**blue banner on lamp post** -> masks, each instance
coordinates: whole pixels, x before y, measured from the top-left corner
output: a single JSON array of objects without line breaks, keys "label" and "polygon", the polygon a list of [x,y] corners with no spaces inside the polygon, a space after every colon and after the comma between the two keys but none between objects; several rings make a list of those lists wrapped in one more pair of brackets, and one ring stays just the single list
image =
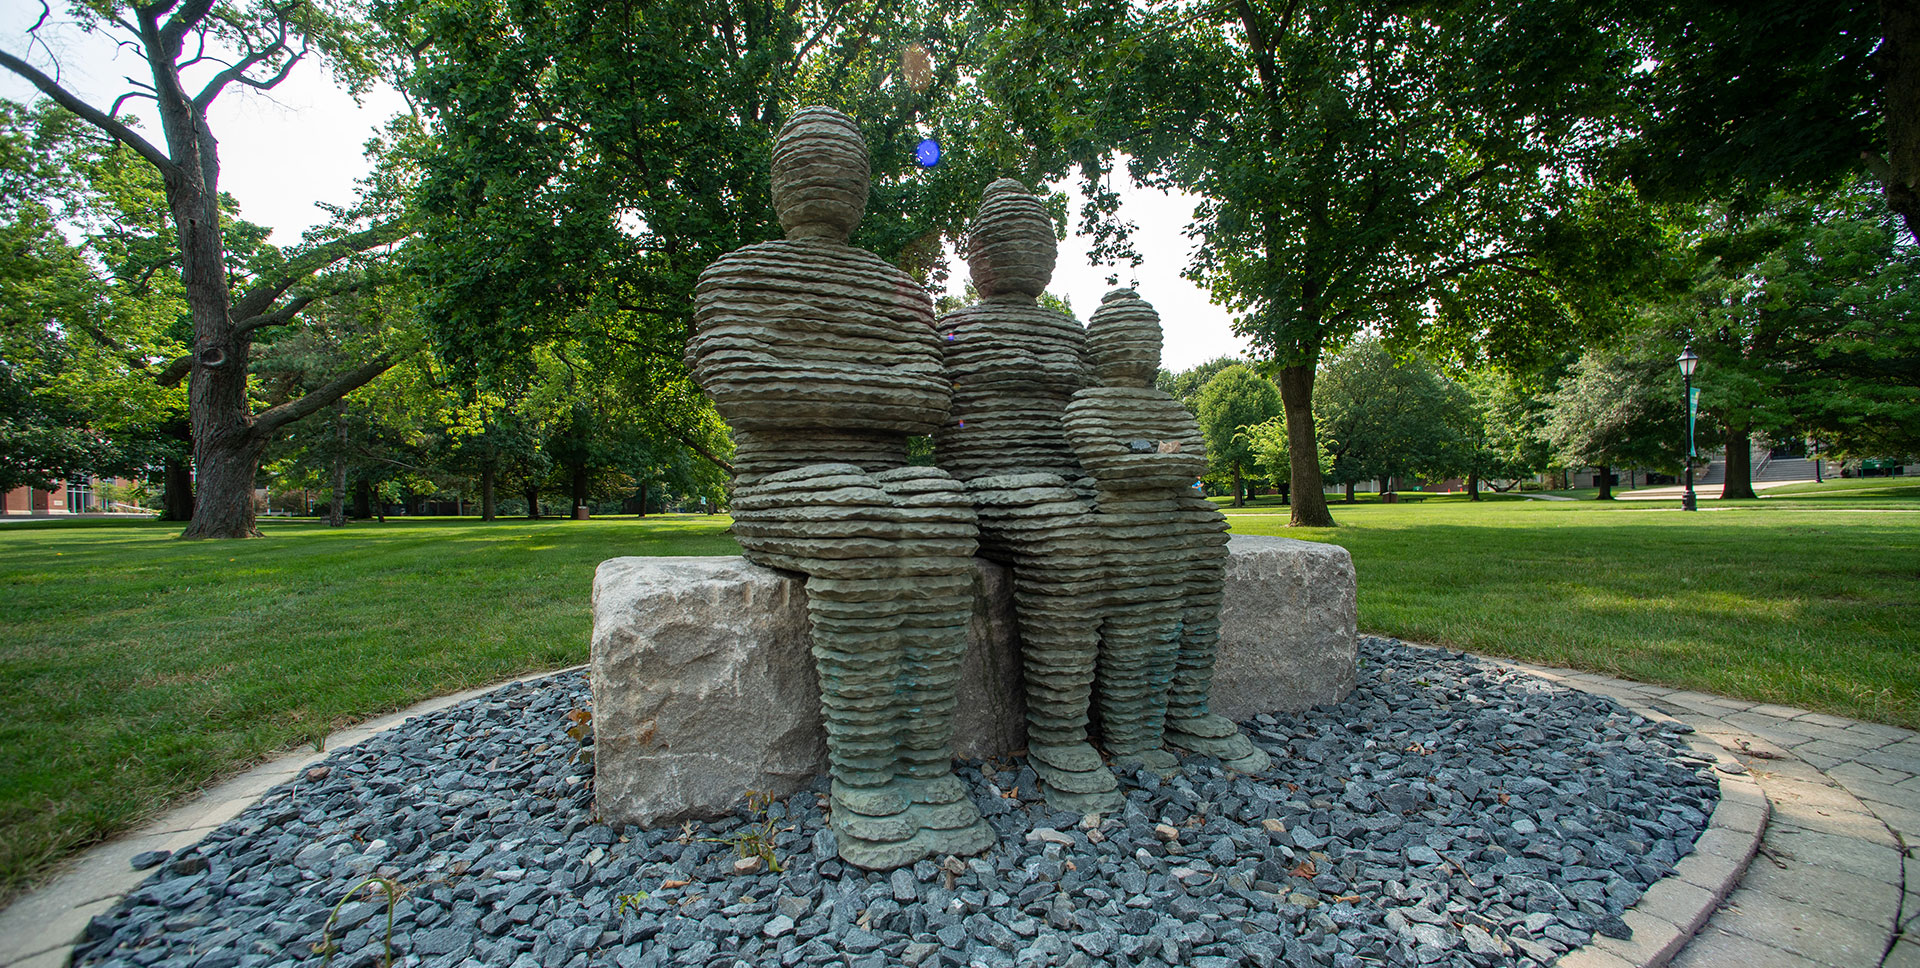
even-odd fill
[{"label": "blue banner on lamp post", "polygon": [[1688,433],[1689,457],[1698,457],[1695,446],[1695,421],[1697,413],[1697,404],[1700,391],[1696,388],[1688,387],[1688,416],[1689,420]]}]

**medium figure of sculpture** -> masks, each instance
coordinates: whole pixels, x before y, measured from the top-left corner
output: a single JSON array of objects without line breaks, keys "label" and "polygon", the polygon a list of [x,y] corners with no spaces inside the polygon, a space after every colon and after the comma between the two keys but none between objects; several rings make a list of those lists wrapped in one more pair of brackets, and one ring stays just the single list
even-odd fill
[{"label": "medium figure of sculpture", "polygon": [[737,249],[708,266],[696,287],[695,334],[688,342],[687,364],[736,433],[734,533],[748,560],[804,574],[832,779],[831,820],[842,859],[869,870],[897,867],[931,855],[977,853],[995,840],[952,769],[951,736],[956,684],[972,608],[972,559],[977,543],[973,505],[961,485],[941,469],[908,466],[907,438],[934,432],[948,417],[950,388],[942,370],[931,304],[921,285],[877,257],[846,243],[866,204],[870,165],[865,145],[852,119],[827,107],[798,110],[777,138],[772,161],[772,197],[787,238]]},{"label": "medium figure of sculpture", "polygon": [[1112,811],[1122,803],[1116,779],[1089,741],[1088,728],[1101,621],[1108,606],[1107,544],[1094,512],[1091,491],[1061,421],[1070,396],[1092,382],[1080,323],[1037,302],[1052,274],[1056,250],[1052,223],[1038,199],[1013,179],[1001,179],[987,188],[968,238],[968,262],[981,301],[943,316],[939,323],[947,374],[953,383],[953,416],[935,436],[936,462],[967,484],[978,514],[982,554],[1011,566],[1025,688],[1029,760],[1050,806],[1085,813]]},{"label": "medium figure of sculpture", "polygon": [[1227,767],[1244,772],[1264,771],[1271,762],[1232,722],[1207,709],[1218,643],[1227,547],[1225,516],[1191,487],[1207,468],[1204,439],[1191,412],[1153,384],[1160,360],[1162,337],[1158,314],[1130,289],[1111,291],[1088,322],[1087,341],[1099,384],[1076,392],[1065,409],[1064,424],[1082,466],[1093,477],[1102,532],[1112,544],[1110,611],[1103,625],[1096,686],[1103,740],[1109,751],[1163,769],[1175,764],[1163,743],[1221,759]]},{"label": "medium figure of sculpture", "polygon": [[1011,565],[1026,687],[1030,760],[1051,806],[1085,812],[1109,811],[1121,803],[1116,780],[1088,739],[1090,721],[1097,719],[1101,742],[1117,766],[1171,772],[1179,763],[1165,743],[1220,757],[1236,770],[1264,770],[1268,759],[1225,719],[1206,711],[1227,553],[1224,517],[1189,487],[1205,468],[1205,447],[1190,413],[1151,385],[1161,351],[1157,316],[1139,299],[1111,296],[1090,330],[1039,303],[1057,257],[1051,223],[1038,198],[1011,179],[989,185],[969,236],[968,261],[981,301],[942,317],[939,326],[947,371],[954,384],[953,416],[935,437],[936,462],[966,483],[978,515],[982,553]]}]

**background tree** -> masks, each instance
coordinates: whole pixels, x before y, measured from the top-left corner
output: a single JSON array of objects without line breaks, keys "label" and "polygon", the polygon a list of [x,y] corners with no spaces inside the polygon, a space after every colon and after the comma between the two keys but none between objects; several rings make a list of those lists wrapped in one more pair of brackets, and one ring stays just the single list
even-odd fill
[{"label": "background tree", "polygon": [[[208,107],[232,86],[273,89],[310,53],[331,64],[336,76],[357,88],[370,78],[373,67],[364,50],[368,37],[358,20],[319,0],[280,5],[265,3],[214,6],[213,0],[161,0],[125,6],[73,6],[82,28],[118,34],[122,46],[138,52],[150,70],[152,83],[136,82],[105,110],[80,99],[50,74],[20,56],[0,50],[0,65],[25,79],[56,103],[127,147],[160,174],[176,241],[175,266],[192,318],[191,352],[168,366],[188,376],[197,496],[186,538],[254,537],[253,489],[261,455],[272,435],[284,425],[326,407],[391,364],[384,355],[340,375],[303,397],[255,414],[248,395],[252,343],[262,328],[287,325],[317,296],[295,291],[315,272],[353,253],[389,243],[401,235],[401,221],[342,218],[330,237],[300,246],[236,281],[229,273],[228,234],[219,191],[217,141],[207,122]],[[152,141],[118,113],[128,99],[151,99],[160,120],[161,140]],[[28,32],[30,41],[48,23],[45,17]]]},{"label": "background tree", "polygon": [[1480,501],[1480,486],[1485,483],[1497,491],[1509,490],[1525,478],[1546,470],[1553,459],[1553,446],[1544,434],[1549,405],[1540,395],[1530,390],[1524,380],[1494,368],[1484,368],[1468,373],[1461,384],[1471,398],[1472,418],[1467,424],[1467,454],[1459,472],[1465,476],[1470,500]]},{"label": "background tree", "polygon": [[[1022,174],[1022,147],[1001,128],[989,128],[962,72],[973,9],[954,0],[905,8],[826,2],[774,4],[695,0],[611,7],[577,0],[546,4],[394,0],[379,6],[379,20],[415,53],[402,79],[435,136],[422,150],[421,243],[408,262],[429,294],[422,311],[438,352],[459,380],[508,398],[527,392],[542,353],[560,353],[618,388],[626,420],[644,423],[656,454],[670,441],[725,470],[727,447],[703,395],[689,392],[681,356],[692,321],[692,291],[699,272],[718,256],[742,245],[780,237],[768,186],[768,153],[792,106],[812,102],[839,106],[862,123],[872,159],[872,194],[854,242],[931,283],[940,280],[942,242],[956,240],[976,209],[980,188],[999,174]],[[916,144],[937,137],[945,155],[930,169],[915,161]],[[902,69],[912,47],[928,54],[924,76]]]},{"label": "background tree", "polygon": [[1552,393],[1552,415],[1546,430],[1560,461],[1569,468],[1592,466],[1597,468],[1598,500],[1612,500],[1610,476],[1613,467],[1675,468],[1684,450],[1685,428],[1679,376],[1665,345],[1641,340],[1620,348],[1600,347],[1588,350],[1576,361]]},{"label": "background tree", "polygon": [[1531,361],[1612,324],[1608,295],[1635,273],[1633,199],[1584,176],[1596,138],[1619,108],[1617,84],[1596,81],[1626,76],[1636,56],[1585,26],[1578,5],[1523,3],[1237,3],[1198,8],[1186,3],[1095,0],[998,10],[1008,21],[986,73],[991,96],[1022,132],[1072,155],[1086,173],[1093,215],[1104,205],[1108,149],[1125,152],[1134,179],[1202,195],[1191,234],[1199,243],[1188,273],[1237,314],[1236,330],[1252,339],[1258,359],[1273,366],[1288,418],[1296,525],[1331,525],[1319,482],[1311,400],[1320,357],[1369,327],[1410,338],[1441,307],[1453,345]]},{"label": "background tree", "polygon": [[1612,166],[1628,174],[1648,197],[1667,202],[1699,202],[1713,197],[1747,211],[1776,191],[1823,192],[1869,170],[1879,182],[1885,205],[1900,216],[1912,239],[1920,236],[1920,9],[1910,0],[1814,4],[1786,0],[1616,0],[1592,24],[1612,22],[1611,35],[1642,54],[1626,91],[1635,109],[1624,119],[1633,135],[1610,151]]},{"label": "background tree", "polygon": [[185,393],[155,383],[157,369],[181,352],[185,304],[165,246],[155,243],[165,221],[158,179],[125,148],[90,134],[91,129],[63,110],[44,103],[33,109],[0,99],[0,252],[0,357],[8,362],[13,429],[8,438],[13,459],[41,464],[40,479],[56,466],[66,475],[128,473],[185,459],[175,428],[184,422]]},{"label": "background tree", "polygon": [[1246,361],[1231,356],[1222,356],[1180,371],[1159,370],[1156,375],[1155,384],[1156,388],[1174,397],[1191,410],[1195,410],[1195,401],[1200,391],[1217,373],[1235,364],[1246,365]]},{"label": "background tree", "polygon": [[1703,360],[1696,378],[1703,414],[1718,425],[1727,452],[1723,498],[1752,498],[1750,449],[1755,438],[1779,441],[1811,435],[1854,454],[1894,457],[1920,448],[1920,376],[1911,362],[1920,356],[1916,311],[1916,256],[1871,189],[1856,177],[1828,194],[1775,194],[1744,213],[1722,202],[1675,210],[1677,257],[1686,273],[1684,292],[1650,310],[1667,348],[1691,344]]},{"label": "background tree", "polygon": [[1244,365],[1234,364],[1220,370],[1201,389],[1194,399],[1199,426],[1206,442],[1210,467],[1230,477],[1233,507],[1244,507],[1244,476],[1257,468],[1257,460],[1253,448],[1245,433],[1247,429],[1264,423],[1280,413],[1280,395],[1273,383]]},{"label": "background tree", "polygon": [[1317,381],[1314,408],[1331,480],[1346,487],[1346,499],[1351,504],[1357,482],[1377,479],[1387,491],[1393,479],[1416,474],[1443,476],[1457,471],[1463,459],[1472,411],[1469,396],[1418,357],[1397,361],[1381,340],[1364,338],[1331,357]]}]

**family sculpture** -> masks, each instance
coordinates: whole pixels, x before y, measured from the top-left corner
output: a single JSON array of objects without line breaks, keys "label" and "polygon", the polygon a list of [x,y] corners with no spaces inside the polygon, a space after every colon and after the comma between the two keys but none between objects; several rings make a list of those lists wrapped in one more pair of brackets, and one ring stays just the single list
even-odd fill
[{"label": "family sculpture", "polygon": [[[1232,769],[1257,773],[1269,762],[1229,721],[1207,711],[1226,556],[1225,519],[1190,486],[1205,469],[1204,444],[1188,411],[1152,385],[1162,346],[1158,316],[1129,289],[1110,293],[1087,326],[1039,304],[1057,258],[1052,223],[1038,199],[1012,179],[988,185],[969,237],[968,262],[980,301],[936,319],[924,287],[880,258],[846,244],[867,203],[867,150],[854,121],[829,107],[798,110],[774,144],[771,188],[785,239],[747,246],[718,259],[700,276],[688,364],[735,432],[734,534],[750,561],[803,574],[829,757],[832,825],[842,859],[866,869],[894,868],[930,855],[978,853],[995,839],[951,765],[955,688],[971,615],[974,554],[1011,565],[1025,687],[1029,759],[1050,806],[1085,813],[1111,812],[1123,802],[1113,768],[1172,772],[1179,764],[1168,745],[1216,757]],[[908,439],[932,435],[936,467],[909,465]]]}]

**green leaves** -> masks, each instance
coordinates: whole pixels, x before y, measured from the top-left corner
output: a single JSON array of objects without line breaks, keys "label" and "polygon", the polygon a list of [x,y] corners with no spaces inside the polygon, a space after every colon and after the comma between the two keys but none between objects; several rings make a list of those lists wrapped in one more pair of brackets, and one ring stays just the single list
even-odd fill
[{"label": "green leaves", "polygon": [[1209,466],[1217,472],[1238,476],[1251,471],[1257,462],[1253,447],[1244,433],[1248,428],[1262,424],[1281,412],[1279,391],[1268,379],[1244,365],[1236,363],[1219,370],[1199,391],[1193,402],[1200,428],[1206,441]]}]

